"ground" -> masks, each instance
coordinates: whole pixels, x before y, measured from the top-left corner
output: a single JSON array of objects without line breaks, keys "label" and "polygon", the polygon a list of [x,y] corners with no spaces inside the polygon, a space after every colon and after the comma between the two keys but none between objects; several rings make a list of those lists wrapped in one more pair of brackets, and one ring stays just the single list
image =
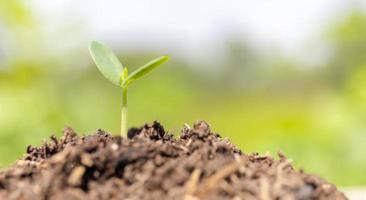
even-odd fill
[{"label": "ground", "polygon": [[291,164],[291,161],[279,152],[279,159],[275,159],[267,155],[251,154],[244,153],[233,145],[228,139],[224,139],[210,130],[210,126],[205,121],[199,121],[191,127],[186,124],[178,139],[165,132],[164,128],[158,123],[147,124],[140,128],[129,129],[128,138],[113,136],[101,130],[92,135],[84,136],[79,136],[70,128],[66,128],[62,137],[58,139],[54,137],[48,142],[39,147],[28,146],[25,157],[11,167],[0,172],[0,199],[182,199],[186,200],[209,199],[269,199],[337,199],[341,200],[347,198],[336,187],[319,177],[296,170]]}]

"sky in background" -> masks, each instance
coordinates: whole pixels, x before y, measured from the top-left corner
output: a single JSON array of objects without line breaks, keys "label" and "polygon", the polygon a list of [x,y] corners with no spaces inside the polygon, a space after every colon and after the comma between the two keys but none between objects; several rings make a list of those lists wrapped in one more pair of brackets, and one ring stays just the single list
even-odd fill
[{"label": "sky in background", "polygon": [[[75,55],[81,52],[79,59],[80,66],[85,66],[90,63],[90,59],[81,59],[88,56],[86,45],[92,40],[102,41],[122,54],[145,51],[159,54],[167,54],[174,58],[180,58],[185,59],[187,63],[196,64],[190,66],[208,66],[214,69],[219,69],[226,61],[230,48],[229,44],[239,41],[256,52],[267,58],[277,58],[284,57],[303,64],[308,67],[324,65],[331,51],[331,46],[327,45],[326,31],[349,13],[350,9],[366,9],[366,0],[318,0],[296,1],[288,0],[266,1],[254,1],[240,0],[236,1],[198,0],[173,1],[169,0],[142,0],[138,1],[128,0],[121,1],[115,0],[104,1],[92,0],[87,1],[59,0],[48,1],[36,0],[23,1],[31,11],[37,25],[36,32],[41,34],[42,47],[38,56],[42,56],[43,51],[55,57],[62,55]],[[18,53],[20,49],[11,49],[12,45],[8,45],[6,42],[18,39],[6,33],[0,38],[0,42],[7,46],[7,51],[0,49],[0,53],[7,55],[27,55],[35,58],[33,47],[37,42],[32,43],[26,42],[27,48],[21,47],[32,51]]]},{"label": "sky in background", "polygon": [[290,0],[268,1],[248,1],[240,0],[236,1],[196,0],[175,1],[167,0],[140,0],[108,1],[90,0],[86,2],[69,0],[55,0],[51,1],[33,0],[28,2],[36,11],[38,18],[45,22],[47,28],[53,29],[61,24],[68,23],[87,30],[88,34],[85,39],[92,39],[107,40],[111,43],[120,42],[131,47],[154,47],[159,46],[165,50],[178,50],[189,56],[195,55],[202,56],[212,53],[220,53],[220,40],[225,36],[232,34],[236,36],[243,37],[258,46],[274,46],[281,49],[286,54],[291,54],[312,40],[321,32],[320,28],[324,28],[324,24],[334,20],[335,12],[339,18],[348,8],[364,6],[363,0],[356,1],[342,0],[318,0],[296,1]]}]

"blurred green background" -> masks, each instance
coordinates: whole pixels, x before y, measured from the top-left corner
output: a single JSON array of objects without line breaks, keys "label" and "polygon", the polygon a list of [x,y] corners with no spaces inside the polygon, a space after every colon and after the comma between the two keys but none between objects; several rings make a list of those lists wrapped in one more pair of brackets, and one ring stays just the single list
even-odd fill
[{"label": "blurred green background", "polygon": [[[190,57],[189,50],[175,48],[187,44],[178,37],[168,40],[150,41],[150,48],[145,48],[141,43],[125,45],[120,39],[125,35],[112,34],[105,36],[89,33],[87,19],[73,18],[70,13],[78,13],[78,7],[67,8],[58,12],[62,16],[58,20],[46,19],[29,1],[11,0],[0,0],[0,167],[6,167],[22,156],[28,144],[38,145],[52,134],[61,135],[62,128],[67,125],[73,127],[79,134],[90,134],[99,128],[118,134],[120,119],[120,90],[101,76],[92,62],[87,50],[88,40],[101,40],[118,52],[126,67],[134,68],[157,56],[172,53],[171,61],[131,87],[129,97],[130,126],[139,126],[154,120],[160,121],[168,131],[178,135],[184,123],[191,124],[198,119],[204,119],[212,125],[212,129],[229,138],[245,152],[269,152],[273,155],[280,150],[293,160],[294,164],[308,172],[318,174],[341,186],[366,185],[366,12],[356,5],[345,11],[330,15],[329,20],[316,30],[316,34],[307,46],[298,49],[299,54],[282,54],[279,48],[261,43],[260,47],[241,31],[236,31],[235,26],[231,27],[229,34],[218,35],[222,45],[219,60],[211,53],[212,47],[207,46],[207,51],[202,51],[194,57]],[[139,37],[151,38],[148,31]],[[103,10],[94,14],[98,16],[109,11]],[[174,19],[174,12],[166,12]],[[122,7],[121,12],[114,15],[124,15]],[[171,20],[162,19],[169,23],[175,23]]]}]

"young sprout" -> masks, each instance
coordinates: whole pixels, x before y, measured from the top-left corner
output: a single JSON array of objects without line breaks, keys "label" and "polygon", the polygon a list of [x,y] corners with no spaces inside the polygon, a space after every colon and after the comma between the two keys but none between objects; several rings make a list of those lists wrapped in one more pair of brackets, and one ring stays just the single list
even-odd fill
[{"label": "young sprout", "polygon": [[121,136],[127,136],[127,94],[128,88],[132,82],[133,82],[159,66],[170,58],[167,56],[162,56],[155,59],[142,66],[132,73],[128,74],[127,68],[123,66],[114,53],[108,48],[104,45],[96,41],[92,41],[89,46],[89,50],[92,57],[97,67],[102,74],[110,81],[117,86],[121,87],[122,91],[122,97],[121,120]]}]

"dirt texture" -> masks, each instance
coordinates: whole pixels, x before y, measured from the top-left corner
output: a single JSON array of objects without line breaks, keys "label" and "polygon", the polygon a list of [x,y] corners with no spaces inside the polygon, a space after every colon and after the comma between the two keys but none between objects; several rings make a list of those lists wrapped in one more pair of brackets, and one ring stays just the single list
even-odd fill
[{"label": "dirt texture", "polygon": [[191,128],[185,125],[178,139],[165,132],[163,127],[157,122],[129,130],[128,139],[115,136],[101,130],[92,135],[79,136],[70,128],[65,128],[61,138],[52,137],[40,147],[28,146],[26,155],[9,168],[0,172],[0,199],[14,199],[89,200],[126,199],[132,200],[139,199],[179,199],[188,200],[211,199],[252,200],[257,199],[266,200],[317,199],[324,200],[328,199],[335,200],[348,199],[335,186],[318,177],[294,169],[290,160],[280,153],[278,160],[267,155],[251,154],[245,154],[238,149],[227,139],[222,139],[218,134],[211,132],[209,125],[203,121],[199,121]]}]

